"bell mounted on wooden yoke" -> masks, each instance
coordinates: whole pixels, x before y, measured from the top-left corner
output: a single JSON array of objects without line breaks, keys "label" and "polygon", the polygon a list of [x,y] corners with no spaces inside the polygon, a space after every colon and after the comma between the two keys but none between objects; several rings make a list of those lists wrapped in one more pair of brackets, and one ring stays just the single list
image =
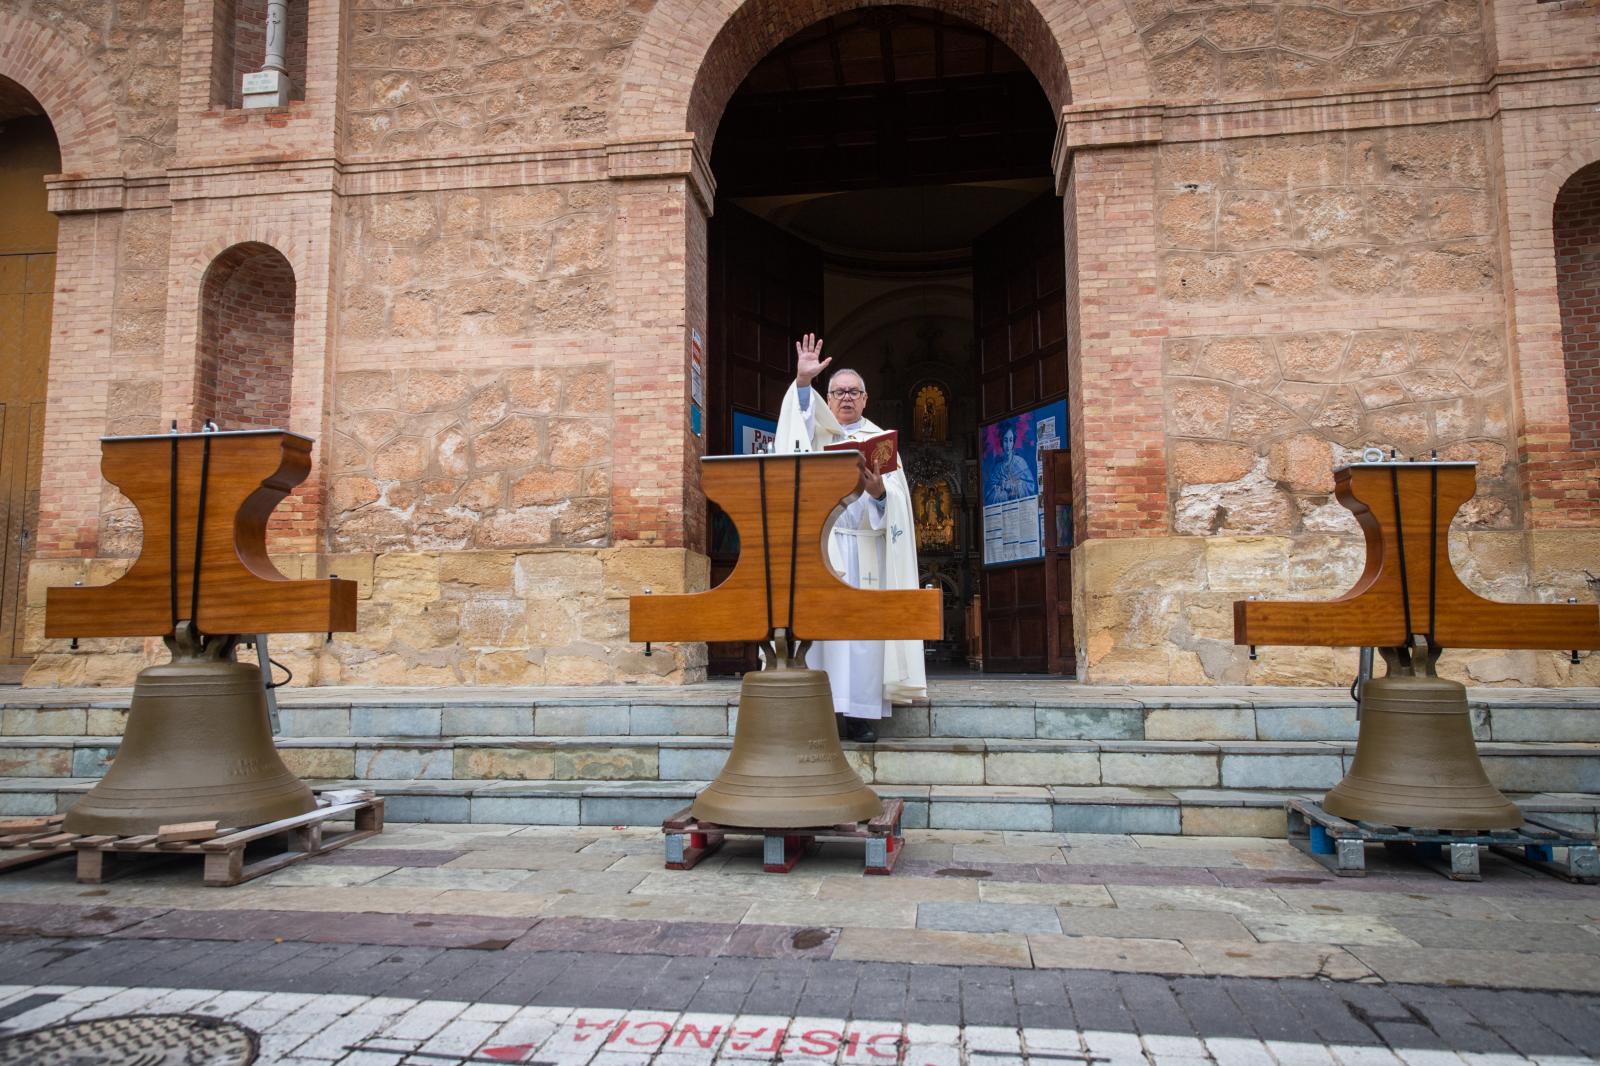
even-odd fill
[{"label": "bell mounted on wooden yoke", "polygon": [[1448,534],[1453,516],[1475,493],[1475,462],[1376,462],[1355,464],[1335,470],[1335,497],[1355,515],[1366,539],[1366,564],[1354,587],[1331,601],[1235,601],[1235,643],[1255,645],[1373,646],[1382,652],[1389,674],[1361,684],[1358,709],[1360,724],[1356,752],[1348,774],[1324,799],[1323,809],[1336,816],[1400,827],[1451,830],[1518,828],[1522,812],[1492,784],[1476,751],[1464,685],[1435,676],[1434,665],[1445,648],[1563,649],[1600,648],[1600,611],[1575,604],[1511,604],[1484,600],[1465,587],[1450,565]]},{"label": "bell mounted on wooden yoke", "polygon": [[259,430],[103,438],[102,473],[138,507],[145,532],[140,554],[124,576],[107,586],[48,589],[46,637],[163,637],[173,659],[139,673],[121,746],[105,777],[65,815],[63,829],[80,834],[137,835],[177,822],[211,820],[230,827],[254,826],[315,810],[311,790],[290,771],[273,745],[261,669],[233,658],[240,634],[349,631],[355,629],[355,583],[335,579],[290,581],[277,572],[267,555],[264,529],[274,507],[310,473],[310,439],[284,431]]},{"label": "bell mounted on wooden yoke", "polygon": [[861,461],[856,451],[707,458],[702,461],[704,490],[738,526],[744,548],[730,577],[709,592],[633,597],[630,602],[630,639],[637,641],[757,641],[764,645],[765,669],[744,674],[733,749],[719,775],[694,801],[691,814],[705,823],[778,829],[828,826],[863,821],[881,814],[882,802],[850,765],[839,741],[827,673],[803,667],[809,642],[820,639],[938,639],[942,626],[940,594],[935,590],[860,590],[844,584],[825,563],[822,553],[824,528],[835,505],[856,489]]}]

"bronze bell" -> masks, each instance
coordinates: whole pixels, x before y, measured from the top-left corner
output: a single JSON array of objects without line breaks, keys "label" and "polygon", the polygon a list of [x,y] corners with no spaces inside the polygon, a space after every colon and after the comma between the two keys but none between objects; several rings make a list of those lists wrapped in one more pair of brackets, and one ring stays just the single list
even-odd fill
[{"label": "bronze bell", "polygon": [[286,767],[273,743],[259,666],[232,660],[235,637],[198,642],[168,639],[174,661],[142,670],[137,677],[122,744],[107,774],[65,816],[63,827],[68,833],[126,835],[154,833],[161,825],[216,819],[224,827],[253,826],[313,811],[317,807],[311,790]]},{"label": "bronze bell", "polygon": [[1348,775],[1324,797],[1323,809],[1340,817],[1404,827],[1454,830],[1520,828],[1522,812],[1491,783],[1476,751],[1464,685],[1434,676],[1391,675],[1364,682],[1360,697],[1362,713],[1356,752]]},{"label": "bronze bell", "polygon": [[827,674],[816,669],[768,669],[744,674],[733,747],[719,777],[697,796],[691,810],[695,818],[721,825],[768,828],[794,828],[828,826],[874,818],[882,812],[882,802],[847,762],[839,740]]}]

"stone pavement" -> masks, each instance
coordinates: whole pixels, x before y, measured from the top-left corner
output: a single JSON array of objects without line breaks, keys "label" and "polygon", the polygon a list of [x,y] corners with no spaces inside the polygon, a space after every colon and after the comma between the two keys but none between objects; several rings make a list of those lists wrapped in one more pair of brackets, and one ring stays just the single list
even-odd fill
[{"label": "stone pavement", "polygon": [[1600,1049],[1600,888],[1570,885],[1488,858],[1483,883],[1464,885],[1374,852],[1370,877],[1339,880],[1281,840],[914,830],[894,877],[862,877],[859,845],[826,845],[788,875],[761,874],[755,843],[734,841],[693,871],[663,871],[658,831],[473,825],[391,825],[382,835],[232,889],[202,889],[192,860],[153,860],[100,887],[75,884],[68,860],[0,875],[0,982],[0,1064],[6,1034],[73,1019],[122,1013],[191,1012],[229,1018],[263,1035],[263,1062],[420,1063],[534,1061],[570,1066],[681,1066],[737,1060],[988,1066],[1041,1062],[1471,1063],[1589,1061]]}]

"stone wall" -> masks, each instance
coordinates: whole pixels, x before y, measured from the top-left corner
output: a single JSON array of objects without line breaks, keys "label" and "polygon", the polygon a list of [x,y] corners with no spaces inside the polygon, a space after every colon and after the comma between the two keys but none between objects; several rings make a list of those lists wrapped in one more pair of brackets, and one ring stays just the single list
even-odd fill
[{"label": "stone wall", "polygon": [[613,193],[607,182],[363,197],[354,200],[348,216],[341,331],[352,340],[440,338],[485,335],[502,337],[608,329],[615,254]]},{"label": "stone wall", "polygon": [[[1349,513],[1332,499],[1332,469],[1373,445],[1404,456],[1478,460],[1479,494],[1456,520],[1461,528],[1509,528],[1519,521],[1504,324],[1494,304],[1499,276],[1486,130],[1478,124],[1461,123],[1386,131],[1236,140],[1221,144],[1163,146],[1156,208],[1161,237],[1161,292],[1171,312],[1184,311],[1166,341],[1166,410],[1173,531],[1185,535],[1355,532]],[[1471,318],[1438,314],[1457,305]]]},{"label": "stone wall", "polygon": [[466,3],[416,6],[405,0],[379,0],[361,5],[350,48],[352,96],[349,101],[348,146],[355,154],[392,155],[447,153],[473,149],[512,149],[566,142],[603,140],[610,131],[619,88],[618,74],[653,0],[536,0],[530,3]]},{"label": "stone wall", "polygon": [[[1233,644],[1232,602],[1250,597],[1326,600],[1348,591],[1361,571],[1365,553],[1360,538],[1324,535],[1171,537],[1091,541],[1074,548],[1074,619],[1078,634],[1079,670],[1092,683],[1178,684],[1345,685],[1355,677],[1357,650],[1310,647],[1261,647],[1252,663],[1247,649]],[[1456,530],[1450,537],[1451,564],[1470,589],[1482,596],[1508,601],[1564,602],[1570,595],[1583,604],[1594,600],[1574,560],[1600,558],[1600,531],[1502,532]],[[1588,654],[1574,667],[1565,653],[1452,648],[1440,659],[1440,674],[1474,685],[1600,685],[1600,654]]]},{"label": "stone wall", "polygon": [[[293,671],[295,685],[365,684],[402,685],[516,685],[618,683],[677,684],[704,679],[705,645],[656,644],[648,657],[627,635],[627,598],[633,595],[704,590],[710,573],[705,557],[682,549],[628,547],[502,551],[355,552],[322,556],[273,556],[274,565],[289,578],[338,577],[358,582],[359,632],[348,634],[286,634],[272,637],[272,656]],[[130,685],[139,669],[168,659],[160,640],[84,640],[76,653],[63,641],[42,640],[44,591],[51,586],[109,583],[127,570],[128,560],[36,561],[30,573],[29,642],[39,654],[27,677],[30,686]]]},{"label": "stone wall", "polygon": [[1131,8],[1151,63],[1153,81],[1161,94],[1174,100],[1211,100],[1314,89],[1350,89],[1476,79],[1484,73],[1487,61],[1478,0],[1446,0],[1440,3],[1413,3],[1408,0],[1351,0],[1314,5],[1277,1],[1197,6],[1180,0],[1133,0]]},{"label": "stone wall", "polygon": [[612,384],[609,364],[571,367],[472,371],[464,370],[357,371],[338,376],[329,537],[335,551],[449,550],[553,546],[600,546],[610,544]]},{"label": "stone wall", "polygon": [[16,15],[37,20],[56,32],[96,68],[94,72],[107,86],[114,102],[121,166],[131,171],[160,171],[172,162],[177,132],[177,103],[183,0],[145,0],[141,3],[110,3],[105,0],[13,0],[7,4]]}]

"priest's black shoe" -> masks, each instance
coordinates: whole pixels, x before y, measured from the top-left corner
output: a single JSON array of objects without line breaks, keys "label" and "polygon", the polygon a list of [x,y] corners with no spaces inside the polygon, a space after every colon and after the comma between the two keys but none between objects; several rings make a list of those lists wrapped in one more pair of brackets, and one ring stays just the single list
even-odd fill
[{"label": "priest's black shoe", "polygon": [[846,726],[848,739],[863,743],[874,743],[879,738],[875,726],[871,720],[855,718],[846,718]]}]

